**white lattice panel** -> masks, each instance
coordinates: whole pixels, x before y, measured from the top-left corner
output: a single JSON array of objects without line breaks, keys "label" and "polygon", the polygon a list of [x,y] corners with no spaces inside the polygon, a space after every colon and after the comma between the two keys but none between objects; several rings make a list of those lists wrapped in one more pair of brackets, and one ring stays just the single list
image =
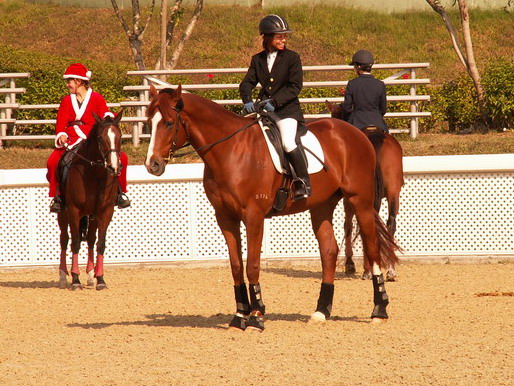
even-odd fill
[{"label": "white lattice panel", "polygon": [[[514,254],[514,178],[512,172],[478,172],[474,173],[431,173],[406,175],[401,197],[396,236],[406,255],[510,255]],[[183,178],[177,181],[152,179],[144,182],[137,180],[128,185],[132,206],[124,210],[116,210],[108,232],[106,254],[106,262],[123,262],[176,261],[222,259],[228,259],[227,247],[215,219],[214,211],[206,197],[198,174],[188,180]],[[36,183],[25,186],[10,186],[4,182],[0,173],[0,224],[2,235],[0,246],[0,266],[57,265],[59,257],[59,232],[55,215],[48,212],[49,198],[41,176],[35,175]],[[266,221],[262,248],[263,258],[306,257],[319,257],[318,245],[311,228],[310,215],[306,212],[291,216],[277,217]],[[344,214],[341,202],[333,215],[337,242],[342,242]],[[86,256],[86,244],[82,242],[80,258],[84,264]],[[362,254],[361,243],[357,240],[354,251],[357,256]],[[387,205],[385,201],[380,214],[385,220],[387,213]],[[243,250],[246,251],[246,241],[243,235]]]}]

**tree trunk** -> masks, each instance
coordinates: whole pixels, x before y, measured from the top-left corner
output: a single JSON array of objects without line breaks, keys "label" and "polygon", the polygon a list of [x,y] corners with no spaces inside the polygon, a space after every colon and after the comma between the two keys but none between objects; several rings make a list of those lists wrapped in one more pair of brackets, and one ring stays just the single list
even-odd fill
[{"label": "tree trunk", "polygon": [[485,95],[483,87],[482,87],[480,74],[475,61],[473,45],[472,46],[471,32],[469,24],[469,11],[468,6],[465,0],[458,0],[459,7],[464,41],[467,59],[467,70],[474,83],[477,93],[477,98],[482,120],[488,126],[488,120],[487,116]]},{"label": "tree trunk", "polygon": [[488,121],[486,107],[485,94],[481,83],[479,71],[476,64],[471,36],[471,32],[469,24],[469,9],[466,0],[458,0],[464,42],[465,56],[459,42],[457,33],[450,20],[444,8],[441,4],[439,0],[425,0],[442,18],[446,27],[450,34],[452,40],[452,44],[459,59],[466,69],[467,73],[471,77],[477,93],[477,102],[479,107],[481,118],[484,124],[488,125]]}]

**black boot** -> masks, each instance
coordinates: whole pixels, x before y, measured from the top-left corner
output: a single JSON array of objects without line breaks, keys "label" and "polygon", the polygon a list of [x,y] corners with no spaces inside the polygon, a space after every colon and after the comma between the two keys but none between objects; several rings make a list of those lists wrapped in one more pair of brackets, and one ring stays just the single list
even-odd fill
[{"label": "black boot", "polygon": [[129,207],[131,204],[129,199],[126,194],[119,190],[118,193],[116,205],[121,209]]},{"label": "black boot", "polygon": [[65,207],[64,203],[64,199],[60,197],[62,196],[56,195],[52,201],[50,205],[50,212],[53,213],[58,213],[63,212]]},{"label": "black boot", "polygon": [[311,194],[311,190],[310,179],[307,168],[307,163],[304,155],[299,147],[297,147],[292,151],[286,154],[289,161],[293,167],[295,172],[298,177],[293,180],[293,184],[294,192],[293,201],[297,201],[301,199],[309,197]]}]

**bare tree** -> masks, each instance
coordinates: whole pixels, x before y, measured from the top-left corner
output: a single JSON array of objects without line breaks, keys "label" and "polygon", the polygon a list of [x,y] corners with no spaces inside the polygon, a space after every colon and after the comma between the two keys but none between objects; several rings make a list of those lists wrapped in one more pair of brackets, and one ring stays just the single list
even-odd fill
[{"label": "bare tree", "polygon": [[[171,7],[165,33],[166,35],[166,44],[161,43],[161,55],[155,67],[157,69],[173,69],[177,64],[179,58],[183,50],[195,27],[203,9],[204,0],[197,0],[195,9],[182,35],[174,49],[170,59],[167,63],[163,64],[163,58],[166,59],[166,54],[162,52],[163,49],[167,51],[170,47],[173,40],[175,28],[183,16],[184,10],[182,6],[183,0],[175,0],[174,5]],[[164,2],[160,5],[164,7]],[[160,33],[163,34],[164,30]],[[161,10],[161,15],[163,14]]]},{"label": "bare tree", "polygon": [[475,59],[471,36],[471,32],[469,22],[469,9],[466,0],[454,0],[458,3],[462,28],[462,32],[464,43],[464,50],[459,40],[458,35],[456,30],[453,26],[449,17],[445,9],[439,0],[426,0],[427,3],[441,16],[448,31],[451,37],[453,47],[459,59],[466,69],[474,84],[477,94],[477,100],[481,115],[482,121],[487,125],[487,117],[485,95],[481,82],[480,74],[477,67]]},{"label": "bare tree", "polygon": [[151,7],[144,26],[140,26],[141,16],[139,0],[132,0],[132,27],[130,28],[119,9],[117,2],[117,0],[111,0],[112,5],[115,13],[128,38],[130,47],[133,53],[134,61],[138,70],[146,70],[142,50],[143,36],[153,15],[155,4],[155,0],[152,0]]}]

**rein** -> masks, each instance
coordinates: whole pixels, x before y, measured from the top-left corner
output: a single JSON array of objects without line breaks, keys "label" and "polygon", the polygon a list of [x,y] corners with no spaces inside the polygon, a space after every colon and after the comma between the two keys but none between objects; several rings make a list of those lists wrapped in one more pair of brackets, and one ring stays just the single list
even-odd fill
[{"label": "rein", "polygon": [[93,161],[85,157],[78,153],[79,147],[81,146],[77,146],[75,150],[71,148],[65,144],[64,146],[66,152],[69,152],[73,154],[77,157],[89,164],[90,166],[95,167],[93,166],[98,166],[102,167],[107,170],[110,171],[109,167],[107,165],[106,159],[107,155],[111,153],[115,153],[118,154],[119,159],[120,157],[120,153],[121,151],[114,149],[110,149],[106,152],[104,153],[100,148],[100,142],[98,142],[99,151],[102,157],[102,160]]},{"label": "rein", "polygon": [[[190,142],[186,143],[180,147],[176,149],[176,140],[178,136],[179,127],[179,123],[181,123],[187,138],[189,141],[189,135],[186,124],[180,115],[182,110],[173,106],[172,109],[176,111],[178,119],[174,122],[175,134],[170,151],[168,157],[163,159],[168,163],[173,157],[176,151],[181,149],[190,145]],[[216,145],[225,141],[231,138],[235,135],[247,129],[257,123],[258,123],[258,118],[248,124],[240,128],[234,132],[212,143],[202,146],[197,149],[192,150],[181,154],[178,156],[183,157],[195,153],[195,152],[199,154],[201,152],[209,149]]]}]

